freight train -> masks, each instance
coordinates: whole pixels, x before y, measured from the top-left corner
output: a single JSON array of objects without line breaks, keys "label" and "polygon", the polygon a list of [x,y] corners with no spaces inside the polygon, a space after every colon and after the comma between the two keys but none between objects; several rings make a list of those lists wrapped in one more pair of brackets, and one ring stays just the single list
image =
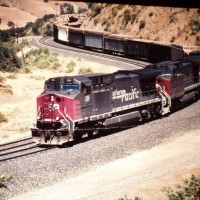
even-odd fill
[{"label": "freight train", "polygon": [[137,123],[167,115],[175,109],[177,109],[189,102],[199,98],[200,92],[200,56],[189,56],[181,61],[166,61],[149,65],[142,69],[132,70],[120,70],[116,72],[108,74],[100,73],[75,76],[67,76],[51,78],[45,81],[44,90],[37,98],[37,118],[33,128],[31,128],[33,140],[38,144],[43,145],[61,145],[66,143],[71,140],[80,140],[85,135],[91,136],[97,130],[101,132],[101,130],[124,127]]},{"label": "freight train", "polygon": [[174,60],[172,61],[184,59],[185,55],[186,55],[184,51],[182,46],[176,45],[170,44],[172,45],[166,45],[139,40],[126,36],[120,36],[115,34],[111,34],[107,32],[98,32],[76,28],[66,26],[58,24],[54,24],[53,29],[54,29],[53,34],[54,41],[68,45],[74,46],[80,48],[84,48],[90,50],[99,51],[110,54],[115,54],[120,55],[131,58],[138,59],[146,59],[152,62],[159,62],[167,60]]}]

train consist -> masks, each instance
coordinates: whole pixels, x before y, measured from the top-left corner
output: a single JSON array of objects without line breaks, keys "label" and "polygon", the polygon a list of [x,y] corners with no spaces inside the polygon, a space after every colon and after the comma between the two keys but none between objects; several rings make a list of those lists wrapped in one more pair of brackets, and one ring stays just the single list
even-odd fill
[{"label": "train consist", "polygon": [[174,110],[189,102],[199,98],[200,92],[200,56],[189,56],[181,61],[166,61],[146,66],[144,69],[134,70],[121,70],[114,73],[106,74],[94,74],[75,76],[67,76],[51,78],[45,81],[44,90],[37,98],[37,119],[33,128],[31,128],[33,140],[38,144],[46,145],[61,145],[71,140],[78,140],[84,135],[91,136],[95,130],[99,131],[111,128],[125,127],[135,123],[142,122],[168,114]]},{"label": "train consist", "polygon": [[172,61],[184,59],[185,54],[182,47],[177,45],[165,45],[151,42],[147,41],[138,40],[128,37],[121,36],[113,34],[109,34],[108,32],[97,32],[76,28],[69,27],[57,24],[54,24],[54,30],[53,35],[54,41],[68,45],[79,47],[91,50],[99,51],[110,54],[118,54],[122,55],[126,57],[137,59],[146,59],[152,62],[159,62],[167,60],[174,60]]}]

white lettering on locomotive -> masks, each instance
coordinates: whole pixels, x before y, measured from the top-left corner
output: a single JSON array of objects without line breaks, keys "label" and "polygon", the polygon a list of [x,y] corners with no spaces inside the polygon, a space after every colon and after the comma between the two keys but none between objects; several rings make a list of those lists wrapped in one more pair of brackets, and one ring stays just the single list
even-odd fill
[{"label": "white lettering on locomotive", "polygon": [[90,100],[90,95],[86,95],[85,98],[85,102],[89,102]]},{"label": "white lettering on locomotive", "polygon": [[126,101],[130,101],[136,99],[140,98],[139,97],[139,90],[138,92],[137,88],[135,88],[130,90],[132,91],[127,93],[126,90],[118,90],[116,89],[112,94],[113,100],[117,99],[121,99],[122,102]]}]

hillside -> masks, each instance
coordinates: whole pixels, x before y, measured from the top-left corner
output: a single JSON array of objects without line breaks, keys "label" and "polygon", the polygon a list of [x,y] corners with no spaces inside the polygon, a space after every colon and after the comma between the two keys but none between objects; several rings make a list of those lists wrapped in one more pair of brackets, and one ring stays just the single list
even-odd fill
[{"label": "hillside", "polygon": [[94,30],[102,30],[114,33],[114,34],[129,35],[138,38],[151,40],[161,42],[171,42],[176,43],[182,45],[187,45],[191,46],[196,45],[200,46],[200,9],[175,8],[169,7],[140,6],[129,5],[107,4],[102,4],[93,4],[88,12],[88,17],[85,21],[82,27],[87,28]]},{"label": "hillside", "polygon": [[[158,7],[153,6],[125,5],[115,4],[87,3],[91,6],[88,10],[88,15],[81,27],[84,28],[100,31],[104,30],[115,34],[126,35],[141,39],[146,39],[156,41],[156,42],[173,43],[179,44],[185,46],[200,46],[200,9],[194,8],[190,9],[186,8]],[[87,10],[88,7],[86,3],[81,2],[57,1],[52,1],[44,2],[44,0],[28,0],[28,4],[26,0],[0,0],[0,16],[1,20],[0,29],[8,29],[8,22],[11,21],[18,27],[25,26],[27,22],[33,22],[40,17],[42,17],[46,14],[52,14],[59,15],[61,11],[61,6],[71,4],[73,7],[73,12],[78,13],[81,9]]]},{"label": "hillside", "polygon": [[[52,14],[59,15],[60,13],[60,7],[66,3],[70,3],[67,1],[61,1],[63,2],[57,1],[50,1],[46,3],[42,0],[29,0],[27,3],[27,0],[0,0],[0,15],[1,21],[0,26],[0,30],[8,29],[9,28],[8,23],[10,21],[14,22],[15,25],[19,27],[25,26],[27,22],[33,22],[37,19],[42,17],[46,14]],[[75,2],[70,2],[74,9],[74,12],[78,12],[79,8],[84,8],[86,9],[87,7],[85,3]]]}]

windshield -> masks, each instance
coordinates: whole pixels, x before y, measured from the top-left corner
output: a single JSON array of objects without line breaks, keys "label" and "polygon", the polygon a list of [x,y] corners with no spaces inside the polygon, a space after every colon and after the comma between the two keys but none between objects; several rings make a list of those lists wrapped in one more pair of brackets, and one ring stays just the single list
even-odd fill
[{"label": "windshield", "polygon": [[59,91],[59,84],[54,84],[50,83],[45,85],[45,90],[50,90]]},{"label": "windshield", "polygon": [[79,91],[79,85],[77,84],[64,84],[66,85],[61,85],[61,91],[71,92],[75,92]]}]

